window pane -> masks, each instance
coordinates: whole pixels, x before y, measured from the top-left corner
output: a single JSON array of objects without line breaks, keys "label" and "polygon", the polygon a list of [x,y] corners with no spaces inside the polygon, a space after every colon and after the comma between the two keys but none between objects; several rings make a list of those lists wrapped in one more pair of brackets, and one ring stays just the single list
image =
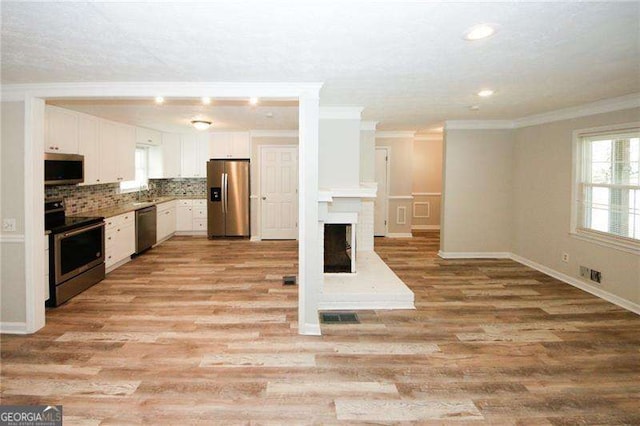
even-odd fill
[{"label": "window pane", "polygon": [[611,162],[593,162],[591,165],[591,173],[590,182],[595,183],[606,184],[611,183],[612,170],[611,169]]},{"label": "window pane", "polygon": [[609,226],[609,214],[608,210],[598,209],[592,208],[590,211],[591,222],[589,228],[599,231],[604,232],[608,232]]}]

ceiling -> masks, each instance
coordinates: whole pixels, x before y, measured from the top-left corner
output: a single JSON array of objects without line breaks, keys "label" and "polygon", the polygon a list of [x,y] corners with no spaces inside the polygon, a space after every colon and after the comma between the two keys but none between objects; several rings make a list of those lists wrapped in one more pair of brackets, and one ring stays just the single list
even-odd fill
[{"label": "ceiling", "polygon": [[[2,2],[1,83],[84,82],[89,81],[324,82],[320,101],[323,106],[363,106],[363,119],[379,121],[378,129],[429,131],[447,119],[511,119],[619,96],[640,92],[640,2],[528,2],[478,3],[331,0],[320,2],[244,1],[132,3],[116,2],[56,3]],[[492,38],[474,42],[463,40],[463,33],[472,25],[483,22],[495,24],[499,30]],[[475,93],[486,86],[496,91],[490,99],[479,98]],[[480,110],[472,111],[470,105],[478,105]]]}]

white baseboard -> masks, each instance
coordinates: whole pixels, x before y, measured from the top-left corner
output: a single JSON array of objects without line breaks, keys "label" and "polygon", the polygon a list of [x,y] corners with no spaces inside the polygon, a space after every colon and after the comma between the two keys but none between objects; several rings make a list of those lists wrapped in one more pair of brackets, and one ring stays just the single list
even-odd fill
[{"label": "white baseboard", "polygon": [[640,315],[640,305],[632,302],[606,291],[575,278],[515,254],[511,253],[511,259],[517,262],[530,267],[559,280],[601,298],[623,308]]},{"label": "white baseboard", "polygon": [[7,334],[28,334],[26,322],[0,322],[0,333]]},{"label": "white baseboard", "polygon": [[105,270],[105,274],[107,274],[118,268],[131,261],[131,256],[128,257],[112,265]]},{"label": "white baseboard", "polygon": [[305,323],[300,325],[299,330],[299,334],[304,335],[312,335],[319,336],[321,335],[321,331],[319,323]]},{"label": "white baseboard", "polygon": [[406,310],[414,310],[416,309],[413,301],[406,300],[406,301],[399,300],[397,301],[392,300],[388,301],[323,301],[318,303],[318,310],[395,310],[399,309]]},{"label": "white baseboard", "polygon": [[412,230],[440,230],[440,225],[412,225]]},{"label": "white baseboard", "polygon": [[444,259],[511,259],[511,252],[447,252],[439,251],[438,256]]},{"label": "white baseboard", "polygon": [[250,239],[251,242],[256,242],[261,241],[261,237],[259,236],[251,236]]},{"label": "white baseboard", "polygon": [[177,236],[207,236],[207,232],[205,231],[176,231],[175,234]]},{"label": "white baseboard", "polygon": [[386,237],[391,238],[412,238],[412,234],[410,233],[388,233],[387,232]]}]

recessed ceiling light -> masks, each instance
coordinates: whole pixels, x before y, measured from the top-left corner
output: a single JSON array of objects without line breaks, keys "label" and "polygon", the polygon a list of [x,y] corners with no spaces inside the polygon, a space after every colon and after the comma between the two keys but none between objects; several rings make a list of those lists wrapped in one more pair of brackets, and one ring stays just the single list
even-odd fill
[{"label": "recessed ceiling light", "polygon": [[483,97],[488,97],[494,94],[494,91],[490,89],[483,89],[477,93],[478,96]]},{"label": "recessed ceiling light", "polygon": [[211,102],[211,98],[209,97],[202,97],[202,103],[205,105],[209,105]]},{"label": "recessed ceiling light", "polygon": [[160,104],[164,103],[164,98],[161,96],[156,96],[155,98],[155,102],[158,104]]},{"label": "recessed ceiling light", "polygon": [[469,41],[473,41],[483,39],[491,36],[495,33],[495,29],[493,26],[486,24],[479,24],[472,27],[464,33],[464,38]]},{"label": "recessed ceiling light", "polygon": [[258,103],[258,98],[256,97],[251,97],[249,100],[249,104],[252,105],[257,105]]}]

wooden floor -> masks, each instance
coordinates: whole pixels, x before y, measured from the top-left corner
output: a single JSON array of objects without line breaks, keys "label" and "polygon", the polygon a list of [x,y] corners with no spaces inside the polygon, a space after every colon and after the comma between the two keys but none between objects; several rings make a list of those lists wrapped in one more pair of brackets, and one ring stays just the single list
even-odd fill
[{"label": "wooden floor", "polygon": [[282,275],[296,274],[296,243],[288,242],[209,241],[203,238],[176,237],[110,274],[107,279],[63,306],[47,313],[47,327],[32,336],[2,336],[1,404],[63,404],[65,424],[344,424],[413,422],[423,424],[640,424],[640,317],[510,260],[444,260],[437,258],[438,233],[423,233],[412,239],[376,239],[376,251],[416,294],[416,311],[360,311],[361,325],[322,325],[322,338],[296,335],[297,289],[280,285]]}]

